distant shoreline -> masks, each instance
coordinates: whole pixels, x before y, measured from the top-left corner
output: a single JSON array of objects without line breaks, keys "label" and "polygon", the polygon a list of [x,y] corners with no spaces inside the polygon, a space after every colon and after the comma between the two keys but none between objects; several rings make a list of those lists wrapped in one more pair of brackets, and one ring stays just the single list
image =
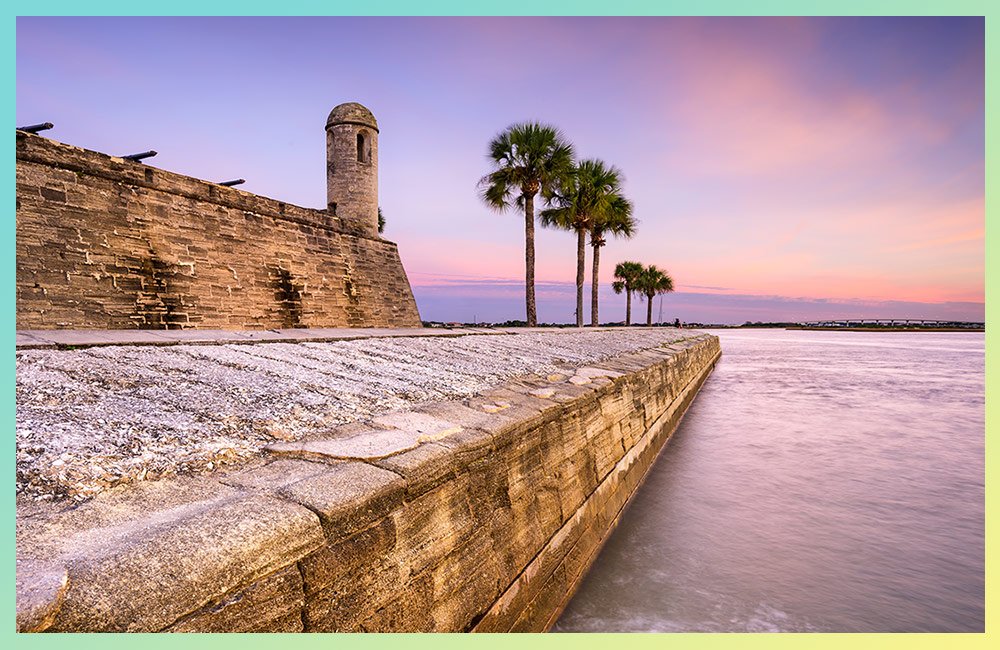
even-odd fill
[{"label": "distant shoreline", "polygon": [[871,332],[981,332],[985,332],[985,328],[932,327],[813,327],[800,326],[796,327],[785,327],[786,330],[825,331]]},{"label": "distant shoreline", "polygon": [[[764,329],[779,330],[828,331],[872,332],[985,332],[985,327],[890,326],[815,326],[784,323],[740,325],[685,323],[679,328],[686,330],[756,330]],[[457,329],[504,329],[511,330],[528,329],[523,322],[511,321],[500,323],[489,323],[485,322],[469,323],[433,321],[423,321],[423,328],[448,330]],[[599,329],[643,329],[648,327],[659,328],[672,328],[677,326],[671,323],[659,323],[651,326],[641,325],[626,326],[620,323],[601,323]],[[536,329],[576,329],[576,326],[568,323],[539,323]],[[582,329],[593,329],[591,326]]]}]

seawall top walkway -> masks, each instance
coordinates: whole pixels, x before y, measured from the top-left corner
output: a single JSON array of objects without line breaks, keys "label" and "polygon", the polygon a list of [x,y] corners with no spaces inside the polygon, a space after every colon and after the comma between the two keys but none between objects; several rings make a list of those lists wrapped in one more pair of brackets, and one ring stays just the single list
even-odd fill
[{"label": "seawall top walkway", "polygon": [[350,439],[343,456],[390,453],[402,427],[417,436],[439,433],[428,422],[379,423],[378,419],[427,404],[472,398],[511,380],[529,383],[542,399],[592,382],[581,368],[619,356],[668,345],[698,336],[698,332],[668,328],[619,328],[537,329],[290,330],[255,332],[189,331],[24,332],[16,357],[16,448],[18,500],[86,499],[111,487],[179,474],[200,473],[251,461],[270,445],[333,437]]},{"label": "seawall top walkway", "polygon": [[[58,329],[36,330],[17,330],[16,335],[16,349],[76,348],[115,345],[196,345],[280,342],[288,343],[341,341],[374,338],[451,337],[479,334],[505,334],[534,331],[553,331],[557,328],[505,328],[430,327],[424,328],[301,328],[254,330],[62,330]],[[602,330],[616,328],[596,328]]]}]

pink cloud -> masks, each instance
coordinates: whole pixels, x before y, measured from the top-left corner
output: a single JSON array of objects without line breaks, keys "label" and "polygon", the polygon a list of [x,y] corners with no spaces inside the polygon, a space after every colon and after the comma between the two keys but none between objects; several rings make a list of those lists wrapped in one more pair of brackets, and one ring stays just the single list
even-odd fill
[{"label": "pink cloud", "polygon": [[[666,143],[664,152],[666,168],[690,174],[759,176],[801,172],[807,167],[814,171],[876,165],[894,155],[902,144],[942,142],[952,132],[949,126],[918,111],[921,101],[903,79],[894,87],[880,89],[878,97],[853,85],[821,84],[810,78],[813,70],[801,62],[817,55],[813,24],[802,20],[771,22],[766,30],[723,29],[707,22],[691,22],[647,55],[651,59],[671,62],[672,73],[660,92],[662,115],[681,126],[679,140]],[[775,48],[760,40],[770,33],[783,47]]]}]

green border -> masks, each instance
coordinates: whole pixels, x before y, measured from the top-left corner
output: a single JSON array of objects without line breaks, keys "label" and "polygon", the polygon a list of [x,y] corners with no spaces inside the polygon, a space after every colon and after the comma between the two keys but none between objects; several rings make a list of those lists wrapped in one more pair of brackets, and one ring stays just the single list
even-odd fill
[{"label": "green border", "polygon": [[[619,0],[613,3],[594,0],[514,0],[471,3],[467,0],[426,0],[418,3],[399,0],[370,0],[349,2],[286,1],[278,7],[262,2],[199,2],[176,0],[168,5],[145,5],[131,1],[79,3],[53,0],[46,2],[16,2],[7,28],[8,88],[15,89],[15,15],[275,15],[280,8],[283,15],[852,15],[986,15],[986,161],[986,187],[1000,187],[1000,175],[996,172],[997,130],[998,83],[989,54],[997,52],[998,38],[991,19],[1000,15],[999,4],[982,1],[822,0],[807,2],[788,0],[719,0],[691,1]],[[490,649],[515,644],[533,647],[603,648],[609,645],[627,644],[631,647],[710,648],[841,648],[848,643],[859,648],[981,648],[997,644],[988,640],[997,626],[997,584],[986,579],[986,634],[668,634],[448,635],[300,635],[184,635],[18,635],[14,633],[14,490],[3,503],[3,520],[7,522],[5,580],[9,586],[1,606],[9,641],[19,646],[91,648],[130,647],[156,648],[179,646],[237,650],[286,644],[296,647],[390,648],[401,644],[408,649],[444,649],[467,645]],[[9,306],[3,313],[1,335],[11,353],[14,349],[15,277],[14,186],[9,180],[4,193],[8,214],[1,242],[2,301]],[[986,339],[987,440],[986,476],[997,475],[995,443],[998,403],[990,398],[1000,378],[996,368],[995,334],[988,328]],[[3,387],[2,416],[9,426],[9,460],[2,470],[7,485],[14,483],[14,359],[0,375]],[[990,276],[996,240],[994,228],[998,210],[986,192],[986,296],[994,295],[999,275]],[[996,488],[987,484],[986,534],[987,544],[986,573],[996,565]],[[997,324],[996,304],[986,299],[986,321]],[[8,180],[14,178],[14,156],[6,162]],[[13,123],[15,104],[8,103],[8,115]]]}]

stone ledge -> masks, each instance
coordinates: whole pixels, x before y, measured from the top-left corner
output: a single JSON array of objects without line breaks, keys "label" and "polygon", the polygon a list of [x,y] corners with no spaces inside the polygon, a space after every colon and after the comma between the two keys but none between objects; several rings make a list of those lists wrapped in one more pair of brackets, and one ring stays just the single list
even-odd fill
[{"label": "stone ledge", "polygon": [[[108,493],[78,507],[18,520],[17,549],[18,565],[17,578],[18,592],[32,596],[24,601],[18,598],[18,617],[20,630],[156,631],[230,591],[296,561],[322,544],[323,536],[317,517],[305,508],[273,496],[241,492],[207,479],[151,483],[131,490]],[[68,574],[68,586],[62,590],[52,587],[60,570]],[[45,606],[55,611],[38,616]]]},{"label": "stone ledge", "polygon": [[[572,596],[575,586],[583,577],[614,528],[629,499],[644,478],[645,470],[638,476],[629,472],[638,464],[650,467],[666,441],[676,429],[687,408],[708,375],[710,367],[690,382],[641,439],[627,452],[583,503],[552,537],[517,579],[477,623],[473,632],[544,631],[553,625]],[[565,584],[561,600],[557,600],[544,589],[539,592],[537,585],[540,580],[547,584],[553,580],[560,580]],[[593,531],[592,521],[601,517],[598,512],[612,503],[603,532]],[[626,494],[617,493],[622,482],[632,482]],[[546,607],[537,607],[540,598]]]},{"label": "stone ledge", "polygon": [[[467,400],[435,403],[348,427],[328,438],[274,446],[264,463],[212,477],[187,477],[106,493],[79,507],[18,514],[18,625],[20,630],[108,631],[365,630],[373,631],[540,630],[551,623],[718,357],[718,339],[701,334],[687,341],[586,366],[566,375],[516,380]],[[382,435],[379,449],[365,443],[365,432]]]},{"label": "stone ledge", "polygon": [[[556,328],[489,328],[450,327],[446,328],[307,328],[244,330],[201,329],[191,330],[145,329],[97,330],[65,329],[16,330],[15,342],[16,350],[43,349],[74,349],[91,347],[116,346],[220,345],[237,344],[324,342],[359,340],[373,338],[455,337],[477,335],[495,335],[557,331]],[[620,330],[620,327],[587,328],[587,332]]]}]

